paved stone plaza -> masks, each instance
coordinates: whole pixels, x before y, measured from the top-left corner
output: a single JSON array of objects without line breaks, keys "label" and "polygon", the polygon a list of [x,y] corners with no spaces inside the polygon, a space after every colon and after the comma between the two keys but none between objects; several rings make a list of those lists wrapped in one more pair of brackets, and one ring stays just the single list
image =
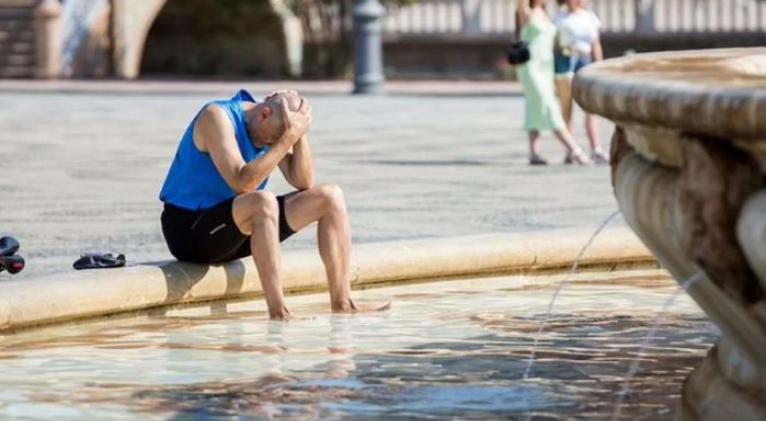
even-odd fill
[{"label": "paved stone plaza", "polygon": [[[444,92],[358,97],[328,92],[311,95],[315,114],[311,140],[316,160],[317,182],[338,182],[346,191],[355,243],[401,239],[576,227],[593,229],[617,208],[611,190],[608,167],[562,166],[563,151],[551,135],[544,138],[544,153],[555,165],[531,168],[526,162],[527,140],[522,128],[523,97],[511,89],[503,94],[460,96]],[[155,261],[171,258],[164,244],[159,223],[161,208],[157,195],[183,130],[200,106],[208,99],[230,96],[230,85],[215,85],[220,94],[161,92],[143,93],[11,92],[0,92],[0,234],[12,234],[20,240],[28,267],[19,278],[67,270],[80,253],[91,251],[112,251],[125,253],[131,263]],[[285,243],[287,248],[312,247],[316,232],[311,228]],[[273,177],[269,188],[278,193],[289,191],[280,174]],[[600,121],[600,130],[606,148],[611,132],[610,123]],[[582,127],[577,128],[581,146],[586,144]],[[260,83],[253,94],[263,95]]]}]

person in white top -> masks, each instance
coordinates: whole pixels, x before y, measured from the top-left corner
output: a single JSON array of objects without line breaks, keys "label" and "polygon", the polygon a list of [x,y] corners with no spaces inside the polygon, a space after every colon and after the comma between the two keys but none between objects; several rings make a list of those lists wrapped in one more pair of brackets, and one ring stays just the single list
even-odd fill
[{"label": "person in white top", "polygon": [[[593,12],[585,8],[586,0],[558,0],[560,10],[555,18],[558,34],[554,58],[557,94],[561,102],[563,115],[568,127],[572,132],[572,112],[573,108],[572,91],[572,81],[575,73],[592,62],[603,60],[603,54],[600,39],[601,22]],[[591,114],[585,113],[585,125],[592,152],[591,157],[594,163],[607,164],[608,160],[600,144],[596,127],[596,118]]]}]

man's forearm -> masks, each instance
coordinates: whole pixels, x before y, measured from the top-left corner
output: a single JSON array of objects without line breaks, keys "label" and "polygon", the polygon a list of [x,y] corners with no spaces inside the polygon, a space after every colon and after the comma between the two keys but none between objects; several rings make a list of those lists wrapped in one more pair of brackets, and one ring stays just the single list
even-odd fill
[{"label": "man's forearm", "polygon": [[312,187],[314,182],[313,171],[313,160],[307,134],[305,135],[293,146],[293,153],[289,162],[289,170],[291,177],[292,184],[297,188],[302,189],[306,189]]},{"label": "man's forearm", "polygon": [[239,174],[238,194],[253,191],[264,181],[288,152],[289,146],[283,143],[275,143],[265,154],[242,167]]}]

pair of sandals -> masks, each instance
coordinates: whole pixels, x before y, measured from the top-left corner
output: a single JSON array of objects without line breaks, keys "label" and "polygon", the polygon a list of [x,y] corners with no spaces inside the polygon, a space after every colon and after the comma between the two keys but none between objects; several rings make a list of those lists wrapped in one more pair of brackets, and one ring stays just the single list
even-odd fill
[{"label": "pair of sandals", "polygon": [[1,238],[0,239],[0,272],[5,271],[12,275],[17,273],[24,269],[25,265],[25,261],[23,257],[17,254],[21,244],[13,237],[6,236]]},{"label": "pair of sandals", "polygon": [[[20,244],[14,237],[6,236],[0,238],[0,272],[7,271],[11,274],[16,274],[25,268],[25,259],[17,253],[20,248]],[[123,267],[126,263],[126,259],[123,253],[115,256],[110,253],[89,253],[81,255],[73,264],[74,269],[93,269]]]},{"label": "pair of sandals", "polygon": [[[564,164],[571,165],[571,164],[586,165],[592,164],[601,165],[607,165],[609,162],[603,152],[597,151],[592,154],[591,158],[588,158],[583,151],[578,149],[572,153],[567,154],[564,161]],[[541,166],[548,165],[548,161],[536,154],[530,156],[529,164],[533,166]]]}]

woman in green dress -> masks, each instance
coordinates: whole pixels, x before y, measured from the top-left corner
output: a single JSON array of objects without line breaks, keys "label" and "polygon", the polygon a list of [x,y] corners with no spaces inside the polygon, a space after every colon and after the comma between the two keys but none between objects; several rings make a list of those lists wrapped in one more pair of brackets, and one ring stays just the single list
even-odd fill
[{"label": "woman in green dress", "polygon": [[590,161],[574,140],[564,121],[559,102],[555,94],[554,75],[554,61],[553,52],[556,28],[545,12],[545,0],[519,0],[517,12],[517,29],[520,39],[528,44],[531,59],[519,67],[518,73],[526,97],[524,129],[529,132],[530,150],[530,165],[546,165],[547,161],[539,154],[540,133],[544,130],[551,130],[566,148],[567,155],[573,162],[586,165]]}]

